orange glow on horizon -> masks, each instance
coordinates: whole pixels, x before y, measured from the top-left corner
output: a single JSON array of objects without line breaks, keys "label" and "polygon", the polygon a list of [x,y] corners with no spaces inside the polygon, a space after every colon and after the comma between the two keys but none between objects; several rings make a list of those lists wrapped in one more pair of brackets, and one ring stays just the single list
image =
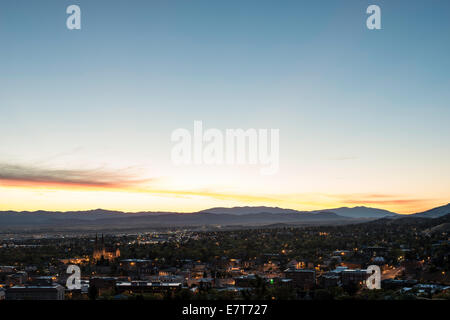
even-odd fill
[{"label": "orange glow on horizon", "polygon": [[[212,207],[255,206],[265,206],[287,208],[302,211],[330,209],[334,208],[360,206],[375,207],[403,214],[409,214],[424,211],[443,204],[443,200],[401,199],[396,199],[388,195],[360,195],[350,194],[332,195],[311,193],[307,194],[275,194],[271,195],[259,194],[248,194],[202,190],[177,190],[116,184],[102,185],[89,185],[73,183],[47,183],[8,181],[2,180],[0,186],[5,190],[13,190],[19,193],[33,192],[42,195],[50,195],[56,192],[61,195],[58,199],[58,211],[86,210],[100,208],[130,212],[125,203],[118,205],[111,205],[118,194],[125,199],[133,197],[142,197],[138,199],[147,199],[153,197],[157,197],[165,199],[160,201],[157,207],[147,205],[142,200],[142,205],[136,204],[131,211],[166,211],[189,212],[204,210]],[[5,201],[0,205],[1,210],[33,211],[38,210],[55,210],[55,205],[50,206],[40,201],[35,204],[25,206],[21,203],[16,203]],[[69,200],[76,192],[78,197],[91,196],[97,200],[97,195],[102,194],[93,207],[66,205],[65,200]],[[178,205],[173,203],[175,199],[179,199],[182,204]],[[370,200],[374,197],[378,200]]]}]

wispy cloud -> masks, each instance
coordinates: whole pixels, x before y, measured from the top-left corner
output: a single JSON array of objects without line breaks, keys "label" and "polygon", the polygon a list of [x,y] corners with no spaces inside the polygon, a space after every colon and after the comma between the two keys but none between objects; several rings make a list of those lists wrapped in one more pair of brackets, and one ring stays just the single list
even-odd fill
[{"label": "wispy cloud", "polygon": [[385,205],[414,205],[421,204],[434,200],[432,199],[423,199],[411,198],[400,195],[390,194],[344,194],[335,196],[341,203],[348,204],[369,204],[378,205],[376,204]]},{"label": "wispy cloud", "polygon": [[410,213],[417,212],[423,209],[426,209],[431,207],[440,201],[439,199],[421,198],[414,197],[397,194],[384,194],[370,193],[366,194],[360,193],[362,194],[347,194],[329,195],[337,202],[345,206],[352,206],[363,205],[387,209],[402,213]]},{"label": "wispy cloud", "polygon": [[356,160],[359,160],[359,158],[355,156],[341,156],[339,157],[332,157],[327,159],[327,160],[338,161]]},{"label": "wispy cloud", "polygon": [[151,179],[139,179],[133,174],[126,170],[116,170],[94,169],[83,170],[42,168],[43,167],[5,164],[0,164],[0,185],[7,186],[34,187],[74,187],[97,188],[125,188],[139,185],[146,182],[151,181]]},{"label": "wispy cloud", "polygon": [[352,204],[360,204],[362,203],[366,204],[381,205],[409,205],[422,204],[422,203],[430,201],[429,199],[402,199],[380,200],[358,199],[348,199],[342,201],[343,203]]}]

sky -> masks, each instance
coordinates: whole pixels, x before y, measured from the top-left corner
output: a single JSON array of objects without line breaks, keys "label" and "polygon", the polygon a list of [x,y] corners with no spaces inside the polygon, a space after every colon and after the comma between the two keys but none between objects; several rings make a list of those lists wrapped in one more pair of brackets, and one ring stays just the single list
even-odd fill
[{"label": "sky", "polygon": [[[420,1],[349,0],[345,1],[185,0],[95,0],[1,0],[0,10],[0,210],[84,210],[98,208],[132,211],[173,211],[188,212],[219,206],[263,205],[306,210],[360,205],[386,209],[401,213],[414,213],[450,202],[450,59],[450,2],[446,0]],[[171,133],[178,128],[193,130],[194,121],[202,121],[205,128],[229,129],[274,128],[280,131],[279,173],[263,176],[256,165],[175,165],[171,159]],[[366,28],[367,6],[380,5],[382,30],[370,30]],[[81,30],[68,30],[66,8],[74,3],[81,8]]]}]

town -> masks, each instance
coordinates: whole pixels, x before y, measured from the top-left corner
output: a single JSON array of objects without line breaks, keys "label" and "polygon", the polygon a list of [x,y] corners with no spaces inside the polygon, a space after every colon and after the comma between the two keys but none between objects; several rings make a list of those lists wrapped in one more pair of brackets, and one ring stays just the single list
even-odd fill
[{"label": "town", "polygon": [[[385,219],[343,226],[269,227],[246,230],[214,231],[192,231],[185,229],[164,230],[135,234],[87,234],[76,237],[60,235],[51,237],[5,238],[0,242],[0,299],[15,300],[61,300],[65,299],[86,300],[171,299],[194,300],[291,300],[329,300],[362,299],[367,300],[450,299],[450,240],[448,230],[450,214],[437,219],[405,218],[393,220]],[[368,275],[365,269],[370,265],[379,265],[381,272],[381,290],[369,290],[364,285]],[[71,290],[66,287],[68,265],[78,265],[81,270],[81,288]]]}]

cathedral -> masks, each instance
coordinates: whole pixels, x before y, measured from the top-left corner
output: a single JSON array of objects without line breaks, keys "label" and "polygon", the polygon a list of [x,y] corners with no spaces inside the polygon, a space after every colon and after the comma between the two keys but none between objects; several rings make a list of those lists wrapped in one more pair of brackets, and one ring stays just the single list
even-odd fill
[{"label": "cathedral", "polygon": [[102,233],[101,242],[99,243],[98,237],[96,234],[95,243],[93,254],[93,259],[94,261],[98,261],[102,259],[106,260],[111,261],[120,257],[120,251],[117,247],[116,249],[112,248],[106,248],[104,242],[104,237]]}]

